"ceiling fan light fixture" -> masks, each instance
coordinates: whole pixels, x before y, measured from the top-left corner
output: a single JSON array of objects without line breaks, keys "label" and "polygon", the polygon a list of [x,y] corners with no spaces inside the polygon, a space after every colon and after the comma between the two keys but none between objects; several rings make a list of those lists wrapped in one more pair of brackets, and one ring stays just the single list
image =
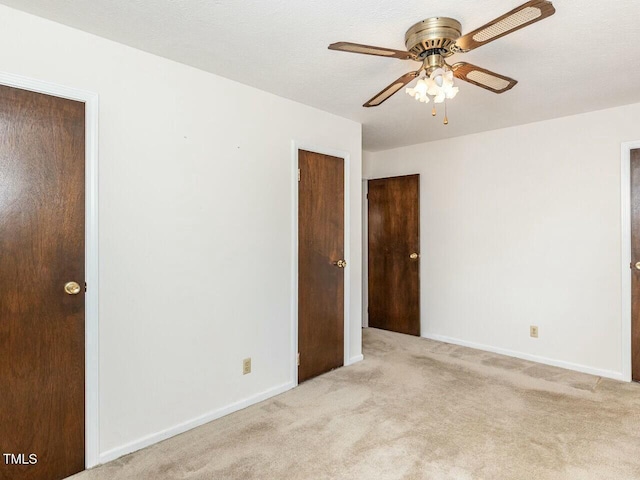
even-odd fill
[{"label": "ceiling fan light fixture", "polygon": [[429,96],[433,97],[434,103],[441,103],[448,99],[453,99],[459,91],[459,88],[454,86],[454,76],[452,71],[447,68],[437,68],[427,77],[419,79],[415,87],[406,89],[407,93],[417,99],[425,103],[429,103]]}]

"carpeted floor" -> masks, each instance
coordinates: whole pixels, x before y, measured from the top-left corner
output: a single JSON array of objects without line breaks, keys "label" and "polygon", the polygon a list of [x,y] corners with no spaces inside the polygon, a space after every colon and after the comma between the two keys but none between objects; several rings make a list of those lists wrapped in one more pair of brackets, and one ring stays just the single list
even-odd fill
[{"label": "carpeted floor", "polygon": [[315,378],[286,393],[100,467],[74,476],[73,480],[243,479],[307,479],[311,480],[342,479],[367,480],[385,479],[466,480],[531,479],[622,480],[640,479],[640,385],[622,383],[462,347],[373,329],[364,329],[364,361]]}]

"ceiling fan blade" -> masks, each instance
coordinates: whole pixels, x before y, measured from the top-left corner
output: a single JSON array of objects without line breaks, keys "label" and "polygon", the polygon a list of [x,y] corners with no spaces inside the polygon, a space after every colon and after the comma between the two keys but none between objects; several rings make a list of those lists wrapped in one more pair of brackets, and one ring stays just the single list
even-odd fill
[{"label": "ceiling fan blade", "polygon": [[376,95],[364,104],[363,107],[373,107],[377,106],[381,104],[397,92],[403,87],[414,79],[420,75],[420,71],[416,71],[405,74],[392,83],[386,87]]},{"label": "ceiling fan blade", "polygon": [[501,75],[465,62],[461,62],[455,64],[451,67],[455,77],[498,94],[502,93],[514,87],[518,82],[512,78]]},{"label": "ceiling fan blade", "polygon": [[396,58],[405,60],[414,58],[410,52],[391,49],[345,42],[339,42],[329,45],[328,49],[356,53],[380,56],[392,58]]},{"label": "ceiling fan blade", "polygon": [[550,1],[544,0],[532,0],[497,18],[483,26],[459,38],[456,42],[456,46],[464,52],[474,49],[508,34],[551,16],[555,13],[555,9]]}]

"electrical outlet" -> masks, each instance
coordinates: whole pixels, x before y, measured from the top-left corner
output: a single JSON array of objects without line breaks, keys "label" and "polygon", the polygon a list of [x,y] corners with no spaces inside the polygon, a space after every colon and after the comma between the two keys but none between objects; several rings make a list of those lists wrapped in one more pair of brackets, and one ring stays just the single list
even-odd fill
[{"label": "electrical outlet", "polygon": [[243,360],[243,375],[245,375],[251,373],[251,358],[247,358]]},{"label": "electrical outlet", "polygon": [[538,338],[538,326],[531,325],[530,328],[530,336],[534,338]]}]

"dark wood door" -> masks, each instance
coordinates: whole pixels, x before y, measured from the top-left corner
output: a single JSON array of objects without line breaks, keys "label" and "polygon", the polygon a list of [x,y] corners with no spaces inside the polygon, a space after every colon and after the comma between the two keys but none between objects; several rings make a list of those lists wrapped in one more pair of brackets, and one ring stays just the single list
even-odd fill
[{"label": "dark wood door", "polygon": [[631,255],[632,297],[632,379],[635,381],[640,381],[640,267],[640,220],[640,149],[631,150],[631,161],[630,165],[631,179]]},{"label": "dark wood door", "polygon": [[298,153],[300,174],[299,187],[298,239],[299,243],[298,277],[298,346],[299,356],[298,381],[301,382],[343,365],[344,355],[344,267],[340,262],[344,260],[344,159],[301,150]]},{"label": "dark wood door", "polygon": [[[81,103],[0,85],[0,441],[0,478],[20,480],[58,480],[84,469],[84,216],[84,103]],[[79,294],[67,294],[64,286],[72,280],[80,284]]]},{"label": "dark wood door", "polygon": [[406,176],[369,180],[368,185],[368,305],[369,326],[417,336],[420,335],[420,307],[419,248],[420,244],[419,207],[419,175]]}]

